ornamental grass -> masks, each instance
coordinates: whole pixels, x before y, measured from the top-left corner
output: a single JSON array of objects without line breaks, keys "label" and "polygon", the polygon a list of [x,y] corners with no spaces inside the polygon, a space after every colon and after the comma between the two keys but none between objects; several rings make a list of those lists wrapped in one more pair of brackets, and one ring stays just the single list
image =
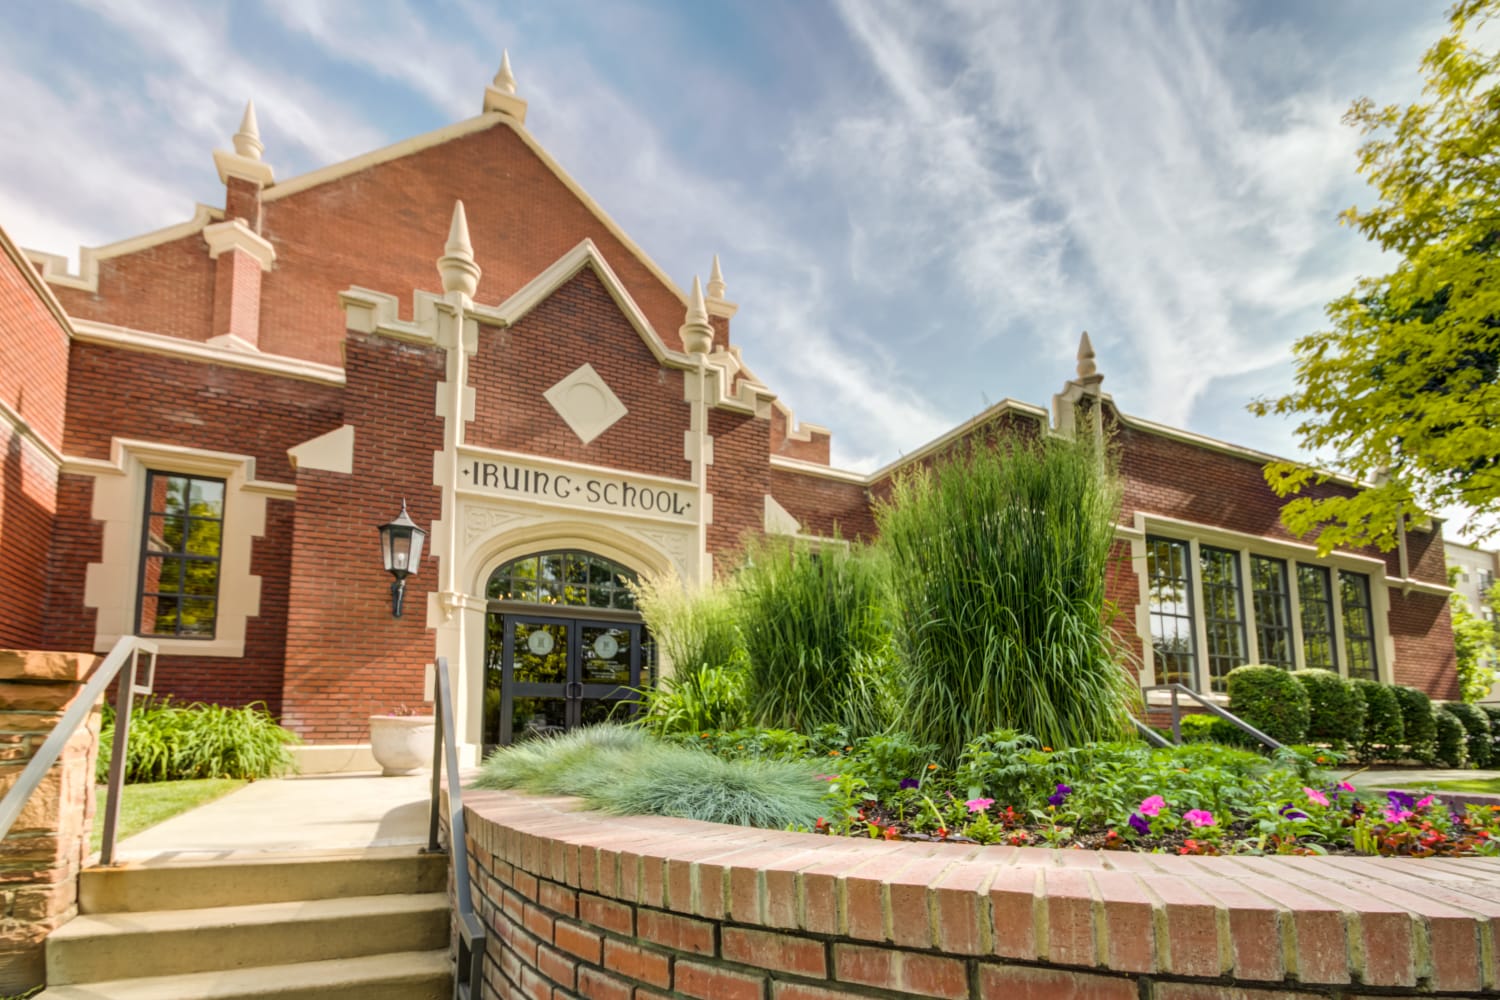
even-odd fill
[{"label": "ornamental grass", "polygon": [[956,760],[967,742],[996,729],[1016,729],[1056,748],[1121,737],[1128,725],[1128,711],[1138,696],[1110,630],[1111,609],[1105,593],[1121,491],[1103,456],[1092,443],[1052,439],[1016,442],[996,438],[898,478],[890,498],[877,508],[881,544],[890,561],[892,607],[901,656],[903,728],[918,742],[935,744],[946,760]]}]

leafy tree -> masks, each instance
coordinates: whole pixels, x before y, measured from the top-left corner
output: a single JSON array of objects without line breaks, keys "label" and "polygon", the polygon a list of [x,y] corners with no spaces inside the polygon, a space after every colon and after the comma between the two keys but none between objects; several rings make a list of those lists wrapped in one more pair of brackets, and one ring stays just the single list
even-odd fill
[{"label": "leafy tree", "polygon": [[[1295,344],[1297,390],[1282,397],[1253,402],[1251,411],[1302,417],[1297,433],[1302,445],[1319,454],[1333,453],[1332,470],[1369,484],[1352,496],[1299,495],[1282,509],[1283,523],[1299,534],[1317,533],[1319,548],[1372,544],[1390,550],[1404,520],[1445,505],[1464,504],[1487,522],[1500,512],[1500,55],[1480,51],[1464,40],[1500,11],[1500,0],[1461,0],[1450,10],[1450,30],[1423,56],[1424,97],[1408,107],[1378,107],[1366,97],[1353,103],[1344,121],[1360,130],[1359,170],[1380,195],[1377,206],[1345,210],[1341,218],[1400,259],[1393,272],[1360,281],[1326,309],[1333,328],[1303,338]],[[1280,496],[1293,495],[1327,479],[1327,474],[1291,461],[1268,464],[1265,477]]]},{"label": "leafy tree", "polygon": [[1497,659],[1496,634],[1493,624],[1483,619],[1471,610],[1466,599],[1458,593],[1450,594],[1451,617],[1461,695],[1465,702],[1475,702],[1486,696],[1495,682],[1493,666]]}]

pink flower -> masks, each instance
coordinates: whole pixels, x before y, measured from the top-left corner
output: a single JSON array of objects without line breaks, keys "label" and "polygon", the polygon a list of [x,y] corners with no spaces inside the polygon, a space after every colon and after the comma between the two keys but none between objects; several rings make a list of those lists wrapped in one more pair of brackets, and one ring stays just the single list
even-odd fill
[{"label": "pink flower", "polygon": [[1389,822],[1396,823],[1402,822],[1411,818],[1413,814],[1409,810],[1399,809],[1393,806],[1388,806],[1384,811],[1384,815]]},{"label": "pink flower", "polygon": [[1137,810],[1143,815],[1153,817],[1159,814],[1166,804],[1164,798],[1160,795],[1152,795],[1143,800]]},{"label": "pink flower", "polygon": [[1329,805],[1329,801],[1324,793],[1310,787],[1303,787],[1303,791],[1311,803],[1326,807]]},{"label": "pink flower", "polygon": [[995,800],[991,798],[976,798],[969,800],[965,803],[968,809],[972,813],[978,813],[987,809],[993,804]]},{"label": "pink flower", "polygon": [[1415,808],[1420,811],[1425,809],[1434,803],[1436,800],[1435,796],[1431,795],[1427,795],[1416,802]]},{"label": "pink flower", "polygon": [[1342,791],[1352,792],[1356,791],[1355,786],[1346,781],[1338,783],[1337,788]]},{"label": "pink flower", "polygon": [[1185,812],[1183,815],[1184,820],[1196,827],[1204,827],[1214,825],[1215,821],[1212,813],[1204,810],[1195,809]]}]

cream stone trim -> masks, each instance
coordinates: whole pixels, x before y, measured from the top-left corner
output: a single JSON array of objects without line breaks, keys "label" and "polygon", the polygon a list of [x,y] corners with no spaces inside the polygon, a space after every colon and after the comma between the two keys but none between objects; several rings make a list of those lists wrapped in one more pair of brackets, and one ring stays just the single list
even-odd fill
[{"label": "cream stone trim", "polygon": [[64,456],[37,432],[34,427],[4,400],[0,398],[0,419],[11,426],[17,435],[34,447],[61,470],[64,463]]},{"label": "cream stone trim", "polygon": [[399,319],[399,301],[397,296],[356,286],[339,293],[340,302],[346,314],[346,328],[368,334],[372,334],[432,347],[439,346],[436,333],[437,321],[437,304],[443,300],[432,293],[417,291],[413,297],[413,321]]},{"label": "cream stone trim", "polygon": [[[67,314],[44,278],[45,263],[37,260],[38,256],[56,261],[62,261],[65,268],[66,259],[24,250],[14,243],[4,229],[0,227],[0,246],[52,314],[69,338],[73,336],[72,320]],[[43,263],[43,274],[38,271],[38,263]]]},{"label": "cream stone trim", "polygon": [[770,494],[764,494],[763,530],[769,535],[796,536],[802,534],[803,527],[800,521],[784,507]]},{"label": "cream stone trim", "polygon": [[291,499],[294,487],[255,480],[255,458],[251,456],[114,438],[109,461],[69,459],[63,471],[94,476],[91,518],[103,525],[100,561],[87,564],[83,603],[97,611],[94,651],[105,652],[122,636],[135,634],[147,471],[211,475],[226,480],[216,635],[210,640],[156,638],[162,654],[233,658],[243,656],[248,620],[260,614],[261,578],[251,573],[252,541],[264,535],[267,499]]},{"label": "cream stone trim", "polygon": [[221,183],[227,184],[230,178],[243,179],[266,189],[274,184],[274,172],[270,165],[259,160],[234,152],[222,150],[213,150],[213,158]]},{"label": "cream stone trim", "polygon": [[80,263],[78,275],[67,273],[67,257],[34,250],[24,250],[26,257],[40,269],[41,277],[51,285],[93,292],[98,292],[98,269],[100,261],[136,252],[197,233],[211,223],[220,221],[224,218],[223,210],[198,203],[190,220],[121,241],[92,248],[80,247]]},{"label": "cream stone trim", "polygon": [[263,271],[271,271],[276,257],[276,251],[271,243],[250,229],[243,220],[234,219],[206,226],[203,230],[203,235],[208,245],[210,259],[216,259],[226,251],[239,250],[248,254],[257,261]]},{"label": "cream stone trim", "polygon": [[844,482],[868,488],[873,481],[871,477],[865,474],[778,455],[771,455],[768,460],[771,466],[785,471]]},{"label": "cream stone trim", "polygon": [[294,469],[326,471],[343,474],[352,474],[355,439],[355,426],[347,424],[288,449],[289,459]]},{"label": "cream stone trim", "polygon": [[808,423],[798,422],[794,411],[782,400],[778,399],[771,404],[782,413],[786,421],[786,440],[802,442],[810,442],[815,435],[831,436],[831,431],[825,426]]},{"label": "cream stone trim", "polygon": [[[1207,656],[1207,628],[1200,568],[1202,544],[1237,552],[1239,557],[1242,608],[1248,663],[1258,662],[1259,652],[1254,620],[1250,557],[1257,554],[1280,559],[1287,563],[1289,603],[1295,664],[1304,665],[1299,586],[1294,568],[1298,562],[1365,575],[1369,582],[1377,662],[1377,680],[1392,682],[1396,647],[1389,628],[1390,591],[1407,581],[1387,576],[1386,563],[1380,559],[1340,550],[1320,557],[1315,546],[1264,537],[1138,511],[1133,520],[1138,539],[1132,539],[1132,563],[1138,579],[1137,632],[1143,647],[1141,679],[1144,685],[1155,683],[1154,651],[1150,628],[1150,583],[1146,568],[1146,535],[1163,537],[1188,544],[1192,588],[1191,601],[1197,653],[1198,689],[1207,693],[1210,687],[1210,669]],[[1331,580],[1335,645],[1339,674],[1348,676],[1340,589],[1335,572]]]},{"label": "cream stone trim", "polygon": [[244,349],[199,342],[87,320],[74,320],[75,339],[128,350],[173,356],[210,364],[214,364],[339,386],[346,382],[342,369],[305,360]]}]

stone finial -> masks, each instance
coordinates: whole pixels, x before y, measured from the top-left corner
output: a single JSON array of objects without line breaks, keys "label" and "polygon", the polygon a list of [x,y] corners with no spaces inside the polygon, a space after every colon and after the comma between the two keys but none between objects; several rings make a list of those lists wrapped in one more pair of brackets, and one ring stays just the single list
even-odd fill
[{"label": "stone finial", "polygon": [[699,279],[695,275],[690,296],[685,321],[679,331],[685,350],[690,353],[707,354],[712,350],[713,329],[709,322],[707,309]]},{"label": "stone finial", "polygon": [[1081,337],[1077,353],[1077,375],[1080,380],[1099,377],[1095,360],[1096,356],[1088,334],[1085,330]]},{"label": "stone finial", "polygon": [[481,270],[475,261],[463,203],[460,199],[455,203],[450,230],[444,254],[436,263],[445,292],[459,292],[471,298],[476,292]]},{"label": "stone finial", "polygon": [[517,87],[507,51],[502,53],[502,62],[490,85],[486,89],[483,104],[483,112],[504,114],[524,125],[527,106],[526,101],[517,96]]},{"label": "stone finial", "polygon": [[713,257],[710,276],[706,288],[708,299],[720,300],[724,299],[727,287],[722,274],[719,257],[716,253]]},{"label": "stone finial", "polygon": [[517,92],[516,81],[512,71],[507,49],[502,51],[502,62],[493,80],[492,85],[503,94],[514,96]]},{"label": "stone finial", "polygon": [[233,147],[237,155],[256,161],[261,159],[265,147],[260,138],[253,100],[247,102],[239,129],[232,137]]}]

